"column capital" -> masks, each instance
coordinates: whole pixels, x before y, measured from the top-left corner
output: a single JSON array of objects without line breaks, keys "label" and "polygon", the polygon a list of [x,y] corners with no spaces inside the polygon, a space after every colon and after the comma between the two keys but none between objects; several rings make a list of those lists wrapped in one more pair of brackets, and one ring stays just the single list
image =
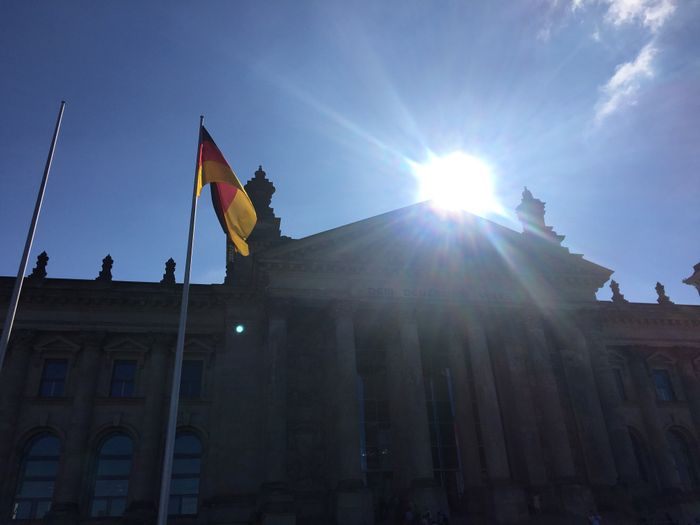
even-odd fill
[{"label": "column capital", "polygon": [[174,335],[168,334],[155,333],[150,335],[148,339],[150,350],[153,352],[158,352],[167,353],[171,349],[175,347],[176,342],[176,338]]},{"label": "column capital", "polygon": [[90,350],[101,349],[103,345],[106,338],[106,332],[102,331],[98,331],[94,332],[80,332],[79,338],[82,348]]},{"label": "column capital", "polygon": [[345,300],[339,300],[331,303],[330,305],[330,309],[332,316],[336,319],[344,317],[353,317],[357,309],[357,305],[353,302]]},{"label": "column capital", "polygon": [[296,302],[292,299],[273,299],[266,302],[265,307],[265,312],[269,318],[275,317],[278,318],[284,318],[288,317],[290,310],[295,306]]}]

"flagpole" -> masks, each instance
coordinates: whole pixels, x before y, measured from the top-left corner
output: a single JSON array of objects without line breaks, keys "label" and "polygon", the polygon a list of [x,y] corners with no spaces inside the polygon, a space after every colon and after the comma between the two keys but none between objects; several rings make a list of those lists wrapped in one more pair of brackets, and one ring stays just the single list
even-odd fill
[{"label": "flagpole", "polygon": [[201,133],[204,117],[200,116],[197,153],[195,167],[195,174],[192,198],[188,242],[186,258],[181,306],[172,382],[170,402],[167,424],[166,440],[164,453],[157,525],[167,525],[170,489],[178,411],[181,374],[184,350],[185,331],[187,318],[191,261],[193,249],[193,243],[196,217],[199,161],[200,157]]},{"label": "flagpole", "polygon": [[51,144],[47,158],[41,183],[37,197],[33,214],[17,276],[11,298],[7,314],[4,321],[4,325],[2,335],[0,338],[0,372],[2,369],[9,340],[12,330],[29,257],[43,200],[60,128],[66,102],[62,100],[60,107]]}]

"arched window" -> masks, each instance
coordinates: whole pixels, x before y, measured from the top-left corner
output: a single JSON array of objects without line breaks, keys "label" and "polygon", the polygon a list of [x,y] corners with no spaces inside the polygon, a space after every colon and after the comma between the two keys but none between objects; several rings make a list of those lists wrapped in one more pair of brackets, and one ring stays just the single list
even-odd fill
[{"label": "arched window", "polygon": [[95,479],[90,508],[90,515],[94,517],[111,516],[122,516],[126,507],[126,500],[132,463],[133,445],[132,439],[128,436],[120,433],[111,435],[103,441],[99,449],[96,465]]},{"label": "arched window", "polygon": [[196,435],[190,432],[182,432],[177,435],[175,442],[174,457],[172,473],[169,506],[169,515],[197,515],[202,451],[201,441]]},{"label": "arched window", "polygon": [[686,485],[696,485],[698,481],[697,473],[694,462],[688,442],[684,434],[679,429],[669,429],[668,434],[669,440],[674,461],[681,482]]},{"label": "arched window", "polygon": [[59,462],[60,444],[58,437],[45,433],[37,436],[29,442],[24,451],[22,458],[16,493],[12,510],[12,520],[31,519],[41,519],[50,509],[53,495],[55,479]]}]

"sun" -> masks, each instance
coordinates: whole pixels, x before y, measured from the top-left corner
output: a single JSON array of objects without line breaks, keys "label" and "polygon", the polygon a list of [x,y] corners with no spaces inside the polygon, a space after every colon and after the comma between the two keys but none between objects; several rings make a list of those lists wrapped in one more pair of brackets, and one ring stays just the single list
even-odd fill
[{"label": "sun", "polygon": [[501,208],[494,194],[492,169],[488,164],[479,158],[461,151],[456,151],[444,156],[437,156],[431,155],[428,161],[424,163],[411,163],[412,170],[419,184],[419,194],[420,200],[430,200],[439,208],[450,210],[464,210],[479,215],[500,212]]}]

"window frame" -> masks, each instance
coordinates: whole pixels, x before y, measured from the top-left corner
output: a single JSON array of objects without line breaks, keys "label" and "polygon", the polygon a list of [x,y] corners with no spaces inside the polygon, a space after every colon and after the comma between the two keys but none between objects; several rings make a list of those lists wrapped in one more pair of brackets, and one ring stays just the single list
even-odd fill
[{"label": "window frame", "polygon": [[[123,430],[116,430],[107,434],[99,441],[95,452],[91,484],[90,496],[88,502],[87,516],[91,519],[98,518],[118,518],[124,515],[128,501],[129,490],[133,468],[135,441],[131,434]],[[112,495],[104,496],[96,496],[96,491],[98,482],[103,480],[108,481],[113,481],[126,480],[126,491],[123,496]],[[129,467],[127,475],[103,474],[99,474],[100,465],[102,460],[107,461],[123,461],[129,459]],[[117,437],[124,437],[128,439],[131,446],[131,450],[129,454],[103,454],[103,449],[110,440]],[[95,514],[93,511],[94,502],[97,501],[106,501],[106,514]],[[124,500],[124,508],[120,514],[111,514],[112,504],[117,500]]]},{"label": "window frame", "polygon": [[[43,360],[43,366],[39,380],[38,397],[46,399],[66,397],[66,389],[70,365],[70,360],[64,357],[48,357]],[[52,385],[51,393],[45,395],[43,392],[45,381],[48,381],[47,374],[47,367],[51,364],[61,363],[65,366],[62,381],[51,380],[50,384]],[[55,386],[60,383],[62,385],[60,393],[55,393]]]},{"label": "window frame", "polygon": [[[181,375],[180,388],[180,399],[187,400],[198,400],[204,398],[204,387],[205,383],[204,379],[206,364],[204,358],[198,357],[183,359],[183,367]],[[186,384],[184,371],[187,363],[196,363],[200,365],[199,376],[199,387],[196,395],[192,395],[183,388]]]},{"label": "window frame", "polygon": [[[173,468],[171,473],[170,486],[171,487],[168,504],[168,516],[197,516],[199,512],[199,507],[201,490],[202,468],[204,453],[204,446],[203,441],[199,433],[189,429],[182,429],[177,432],[175,440],[175,445],[173,457]],[[197,479],[197,493],[174,494],[172,485],[175,480]],[[177,439],[189,436],[196,438],[199,445],[199,453],[177,453]],[[199,460],[198,470],[195,476],[193,472],[181,473],[176,472],[177,460],[191,460],[193,459]],[[195,498],[196,502],[196,512],[192,513],[182,513],[183,501],[187,498]],[[178,512],[170,512],[174,500],[176,502]]]},{"label": "window frame", "polygon": [[[655,392],[656,401],[667,402],[675,402],[679,400],[674,384],[671,370],[664,367],[653,367],[651,371],[652,380]],[[663,377],[670,394],[670,398],[668,400],[665,395],[661,395],[660,385],[657,381],[657,377]]]},{"label": "window frame", "polygon": [[[137,359],[126,358],[122,359],[114,359],[112,365],[112,372],[110,378],[109,391],[108,393],[110,398],[132,398],[136,396],[136,387],[138,374],[139,360]],[[127,363],[133,365],[133,375],[130,381],[121,380],[117,380],[116,375],[118,367]],[[114,392],[115,382],[118,381],[121,385],[121,393],[116,396]],[[131,385],[131,390],[125,395],[125,385]]]},{"label": "window frame", "polygon": [[[23,449],[19,464],[18,473],[15,485],[15,492],[12,501],[12,508],[10,517],[10,521],[30,521],[43,519],[47,513],[51,510],[59,467],[60,465],[62,444],[60,438],[54,433],[47,430],[37,433],[27,440]],[[51,497],[20,497],[19,492],[23,484],[27,482],[44,482],[51,481]],[[26,471],[29,461],[55,461],[55,471],[52,476],[44,475],[27,475]],[[31,451],[39,441],[46,438],[50,438],[56,441],[58,448],[57,455],[38,455],[32,456]],[[26,518],[19,518],[15,517],[16,507],[21,502],[30,502],[30,517]],[[38,504],[42,502],[48,502],[48,506],[44,514],[40,516],[37,515]]]}]

